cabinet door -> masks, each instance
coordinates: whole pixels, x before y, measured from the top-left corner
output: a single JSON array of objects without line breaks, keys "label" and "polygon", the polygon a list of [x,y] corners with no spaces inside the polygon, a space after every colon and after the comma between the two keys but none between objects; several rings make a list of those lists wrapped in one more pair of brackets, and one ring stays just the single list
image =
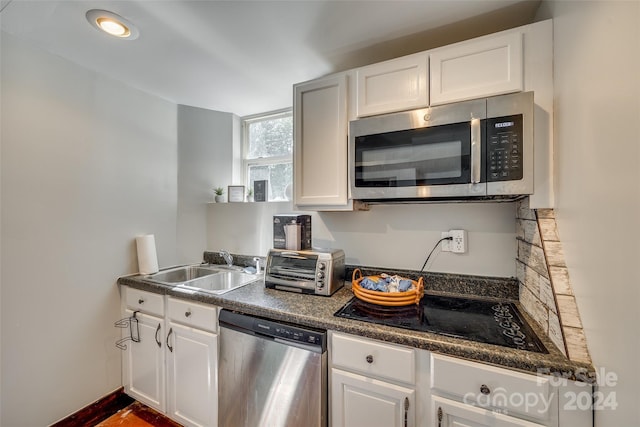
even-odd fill
[{"label": "cabinet door", "polygon": [[331,373],[331,396],[332,410],[331,419],[333,427],[410,427],[415,425],[415,390],[332,368]]},{"label": "cabinet door", "polygon": [[523,420],[499,413],[479,408],[466,404],[442,398],[437,396],[432,396],[432,417],[433,421],[431,425],[439,427],[541,427],[542,425]]},{"label": "cabinet door", "polygon": [[[132,397],[160,411],[165,412],[165,380],[163,333],[163,319],[158,317],[144,314],[137,312],[136,316],[139,333],[139,342],[126,341],[127,348],[124,354],[123,373],[123,383],[126,393]],[[133,311],[128,309],[124,312],[127,317],[133,317]],[[128,334],[130,330],[126,329],[124,333]]]},{"label": "cabinet door", "polygon": [[427,53],[413,55],[363,67],[356,70],[357,90],[357,113],[359,117],[423,107],[428,105],[427,66],[428,58]]},{"label": "cabinet door", "polygon": [[167,381],[168,413],[173,419],[186,426],[217,426],[217,362],[218,346],[217,335],[211,333],[170,322],[166,341],[167,347],[167,359],[168,377]]},{"label": "cabinet door", "polygon": [[294,205],[302,207],[321,206],[346,206],[348,202],[347,137],[347,75],[341,75],[296,85],[294,89]]},{"label": "cabinet door", "polygon": [[430,105],[436,105],[456,101],[520,91],[523,91],[523,61],[522,34],[518,31],[514,31],[504,34],[492,35],[459,43],[430,51]]}]

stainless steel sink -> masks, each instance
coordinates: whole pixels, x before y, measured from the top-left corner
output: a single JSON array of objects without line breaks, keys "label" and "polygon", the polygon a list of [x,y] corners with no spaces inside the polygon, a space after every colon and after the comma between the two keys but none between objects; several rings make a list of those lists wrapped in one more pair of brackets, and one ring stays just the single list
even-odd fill
[{"label": "stainless steel sink", "polygon": [[180,283],[189,281],[214,274],[216,274],[220,271],[198,266],[186,266],[184,267],[180,267],[169,270],[156,273],[146,276],[149,279],[165,283]]},{"label": "stainless steel sink", "polygon": [[174,285],[178,288],[189,290],[200,290],[216,294],[221,294],[248,284],[261,279],[263,275],[246,273],[242,271],[236,271],[242,267],[213,266],[192,265],[190,266],[179,267],[145,276],[145,279],[156,282],[168,285]]},{"label": "stainless steel sink", "polygon": [[194,288],[205,291],[220,294],[253,282],[260,279],[260,276],[236,271],[223,271],[215,274],[203,277],[178,285],[179,287],[190,288]]}]

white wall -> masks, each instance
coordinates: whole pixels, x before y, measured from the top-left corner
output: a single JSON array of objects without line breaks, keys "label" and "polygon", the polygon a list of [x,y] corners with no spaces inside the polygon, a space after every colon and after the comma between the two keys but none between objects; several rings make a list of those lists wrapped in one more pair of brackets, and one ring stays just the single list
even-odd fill
[{"label": "white wall", "polygon": [[[426,267],[428,271],[508,277],[515,276],[516,237],[515,230],[515,207],[513,203],[454,203],[450,204],[372,205],[370,211],[342,212],[298,212],[312,214],[312,245],[319,247],[344,249],[349,264],[411,269],[420,270],[429,252],[440,238],[442,231],[461,228],[468,231],[468,254],[443,253],[437,248]],[[209,226],[207,247],[214,251],[225,249],[235,253],[264,256],[272,245],[272,218],[275,213],[293,212],[290,203],[213,204],[209,206],[208,217]]]},{"label": "white wall", "polygon": [[207,246],[207,204],[213,201],[213,188],[220,186],[226,189],[228,185],[240,182],[237,180],[232,182],[228,181],[238,169],[232,158],[240,152],[239,147],[233,147],[232,141],[239,139],[237,125],[239,119],[231,113],[218,112],[189,106],[178,105],[178,212],[177,235],[179,263],[201,262],[203,251]]},{"label": "white wall", "polygon": [[596,410],[596,427],[640,426],[640,376],[638,366],[640,358],[640,279],[640,171],[640,1],[556,1],[545,4],[541,18],[554,18],[555,114],[557,223],[571,279],[592,357],[596,367],[618,375],[617,385],[601,386],[599,391],[617,399],[617,409]]},{"label": "white wall", "polygon": [[1,202],[2,211],[1,240],[2,269],[1,286],[2,367],[1,392],[3,426],[43,426],[54,422],[121,386],[120,350],[113,346],[121,331],[112,326],[119,317],[119,295],[115,280],[120,275],[137,272],[134,236],[145,233],[155,233],[160,266],[175,263],[177,178],[176,106],[125,86],[42,51],[2,33]]}]

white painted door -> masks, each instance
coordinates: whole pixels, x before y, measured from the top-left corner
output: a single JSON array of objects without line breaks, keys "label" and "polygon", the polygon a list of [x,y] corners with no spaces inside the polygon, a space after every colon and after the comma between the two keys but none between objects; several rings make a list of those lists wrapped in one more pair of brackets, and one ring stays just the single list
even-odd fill
[{"label": "white painted door", "polygon": [[357,116],[361,117],[397,111],[426,107],[428,103],[428,86],[427,71],[428,55],[425,52],[363,67],[356,70],[357,92]]},{"label": "white painted door", "polygon": [[511,31],[458,43],[430,51],[430,105],[437,105],[451,102],[520,91],[524,88],[523,59],[523,48],[522,33],[518,31]]},{"label": "white painted door", "polygon": [[410,427],[415,426],[415,390],[333,368],[331,372],[331,397],[332,409],[331,419],[333,427]]},{"label": "white painted door", "polygon": [[439,427],[541,427],[541,425],[509,416],[504,414],[476,407],[471,405],[458,402],[436,396],[432,396],[432,425]]},{"label": "white painted door", "polygon": [[343,74],[297,85],[293,88],[295,93],[294,102],[294,205],[302,207],[345,207],[348,202],[348,181],[347,158],[348,145],[347,136],[347,76]]},{"label": "white painted door", "polygon": [[166,342],[168,379],[167,377],[168,415],[185,426],[217,426],[217,378],[218,340],[216,334],[184,326],[170,322]]},{"label": "white painted door", "polygon": [[[123,369],[123,383],[126,393],[137,400],[153,408],[165,412],[165,377],[163,332],[163,319],[155,316],[139,313],[135,314],[138,320],[139,342],[128,341]],[[128,309],[124,312],[127,317],[133,317],[133,311]]]}]

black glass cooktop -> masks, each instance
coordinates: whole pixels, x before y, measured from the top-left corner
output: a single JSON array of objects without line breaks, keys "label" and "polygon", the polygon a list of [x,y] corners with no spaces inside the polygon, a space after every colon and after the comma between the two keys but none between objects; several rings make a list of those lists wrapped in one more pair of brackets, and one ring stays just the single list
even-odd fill
[{"label": "black glass cooktop", "polygon": [[522,317],[515,304],[507,302],[499,302],[467,298],[425,295],[417,305],[398,307],[382,306],[362,301],[354,297],[346,305],[336,312],[335,316],[417,331],[429,332],[447,336],[541,353],[548,353],[531,328]]}]

